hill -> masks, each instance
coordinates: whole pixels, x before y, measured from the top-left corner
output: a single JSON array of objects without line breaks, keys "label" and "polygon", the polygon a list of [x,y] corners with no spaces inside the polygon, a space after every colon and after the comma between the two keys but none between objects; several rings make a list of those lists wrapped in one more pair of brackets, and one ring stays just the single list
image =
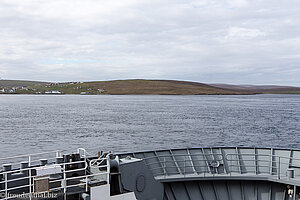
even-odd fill
[{"label": "hill", "polygon": [[17,87],[27,86],[25,87],[39,85],[44,85],[48,83],[46,82],[32,81],[16,80],[0,80],[0,88],[4,88]]},{"label": "hill", "polygon": [[0,80],[0,93],[19,94],[107,94],[118,95],[134,94],[175,95],[195,95],[214,94],[218,95],[227,94],[250,94],[269,93],[282,94],[280,93],[289,94],[300,94],[300,87],[281,86],[271,85],[241,85],[219,84],[209,84],[211,85],[196,82],[169,80],[154,80],[134,79],[132,80],[121,80],[105,81],[83,82],[73,82],[55,83],[32,81],[8,80]]},{"label": "hill", "polygon": [[82,83],[78,82],[60,83],[55,83],[33,87],[42,93],[49,91],[59,91],[66,94],[111,94],[115,95],[136,94],[177,95],[189,95],[212,94],[249,94],[249,92],[237,91],[226,89],[219,88],[205,84],[194,82],[181,81],[167,80],[150,80],[137,79],[133,80],[122,80],[106,81],[86,82]]},{"label": "hill", "polygon": [[169,80],[147,80],[137,79],[135,80],[124,80],[108,81],[92,82],[84,83],[84,85],[88,85],[94,88],[102,88],[110,94],[171,94],[169,95],[176,94],[186,94],[184,95],[193,94],[239,94],[244,92],[235,91],[233,90],[223,89],[212,86],[206,84],[194,82],[181,81]]},{"label": "hill", "polygon": [[271,85],[240,85],[222,84],[209,84],[212,86],[220,88],[238,91],[251,92],[257,93],[276,94],[300,94],[300,87],[287,86]]}]

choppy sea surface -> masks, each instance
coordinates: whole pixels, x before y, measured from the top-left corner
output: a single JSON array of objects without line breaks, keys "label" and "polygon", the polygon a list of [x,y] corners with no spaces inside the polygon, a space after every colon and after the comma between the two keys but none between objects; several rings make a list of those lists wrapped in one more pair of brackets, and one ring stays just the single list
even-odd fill
[{"label": "choppy sea surface", "polygon": [[79,147],[101,150],[111,150],[117,152],[191,147],[226,146],[242,146],[300,148],[300,95],[220,95],[183,96],[143,95],[109,95],[97,96],[63,95],[57,96],[53,95],[0,95],[0,157],[52,150],[75,150]]}]

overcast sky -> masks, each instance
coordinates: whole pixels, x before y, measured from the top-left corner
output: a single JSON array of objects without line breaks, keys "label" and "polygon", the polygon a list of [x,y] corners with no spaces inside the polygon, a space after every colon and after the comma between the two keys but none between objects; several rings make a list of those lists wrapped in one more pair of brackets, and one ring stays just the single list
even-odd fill
[{"label": "overcast sky", "polygon": [[78,80],[82,81],[141,78],[154,79],[171,79],[188,80],[209,83],[262,84],[300,85],[300,0],[280,0],[138,0],[5,0],[0,0],[0,78],[5,79],[20,79],[54,81],[67,81]]}]

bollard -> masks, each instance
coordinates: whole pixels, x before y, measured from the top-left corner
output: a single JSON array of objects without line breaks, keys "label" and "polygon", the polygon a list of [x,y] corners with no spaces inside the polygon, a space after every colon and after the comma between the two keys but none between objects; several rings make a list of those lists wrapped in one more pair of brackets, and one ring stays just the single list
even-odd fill
[{"label": "bollard", "polygon": [[287,171],[287,177],[290,178],[294,178],[294,169],[288,168]]},{"label": "bollard", "polygon": [[11,171],[12,169],[12,165],[10,164],[4,164],[3,167],[3,171]]},{"label": "bollard", "polygon": [[64,158],[62,157],[56,157],[56,164],[60,164],[64,162]]},{"label": "bollard", "polygon": [[[26,162],[21,162],[20,165],[20,169],[25,169],[29,167],[29,162],[25,161]],[[24,170],[23,172],[23,170],[20,172],[27,176],[29,172],[29,170]]]},{"label": "bollard", "polygon": [[47,159],[40,159],[40,164],[41,166],[45,166],[47,163],[48,162]]},{"label": "bollard", "polygon": [[29,163],[27,162],[21,162],[20,164],[20,168],[23,169],[25,169],[29,167]]}]

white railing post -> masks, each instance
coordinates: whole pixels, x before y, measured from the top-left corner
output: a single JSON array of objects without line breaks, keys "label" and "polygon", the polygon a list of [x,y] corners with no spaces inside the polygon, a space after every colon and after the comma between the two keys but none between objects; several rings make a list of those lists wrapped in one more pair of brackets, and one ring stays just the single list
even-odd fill
[{"label": "white railing post", "polygon": [[86,192],[88,192],[88,176],[86,176],[85,178],[86,186],[85,184],[86,188]]},{"label": "white railing post", "polygon": [[80,155],[80,151],[84,152],[83,153],[83,156],[86,158],[87,153],[85,149],[83,148],[78,148],[77,151]]},{"label": "white railing post", "polygon": [[281,167],[281,161],[280,163],[281,158],[279,156],[278,159],[279,157],[278,168],[278,179],[280,179]]},{"label": "white railing post", "polygon": [[165,162],[165,155],[163,158],[163,167],[164,177],[166,177],[166,173]]},{"label": "white railing post", "polygon": [[64,187],[63,185],[64,195],[64,200],[67,200],[67,191],[66,184],[67,186],[66,173],[66,165],[64,162],[63,167],[63,171],[64,171],[63,175]]},{"label": "white railing post", "polygon": [[297,192],[296,194],[297,190],[296,192],[297,188],[295,184],[294,186],[294,191],[293,196],[293,200],[296,200],[296,196]]},{"label": "white railing post", "polygon": [[[32,185],[32,192],[35,193],[35,182],[33,180]],[[31,169],[30,168],[30,170],[31,170]]]},{"label": "white railing post", "polygon": [[[227,162],[231,164],[229,164],[228,165],[229,171],[230,173],[230,177],[232,174],[231,165],[232,165],[232,161],[231,160],[232,156],[230,154],[230,162]],[[226,157],[228,158],[228,154]]]},{"label": "white railing post", "polygon": [[29,173],[28,171],[29,179],[29,193],[30,197],[29,195],[30,200],[32,199],[32,182],[31,177],[32,179],[31,174],[31,168],[29,168]]},{"label": "white railing post", "polygon": [[108,153],[106,160],[107,158],[107,174],[108,172],[107,177],[107,183],[110,184],[110,160],[109,155]]},{"label": "white railing post", "polygon": [[60,157],[61,155],[60,151],[57,151],[56,153],[56,157]]},{"label": "white railing post", "polygon": [[30,164],[28,164],[30,168],[31,166],[31,155],[29,155],[28,158],[28,163]]},{"label": "white railing post", "polygon": [[271,154],[270,156],[269,165],[270,174],[272,177],[272,170],[273,172],[272,167],[273,166],[272,163],[273,158]]},{"label": "white railing post", "polygon": [[4,176],[5,174],[5,199],[8,199],[8,185],[7,180],[8,182],[7,178],[8,180],[7,172],[5,172]]},{"label": "white railing post", "polygon": [[186,174],[186,156],[184,156],[184,178]]},{"label": "white railing post", "polygon": [[[88,177],[86,173],[88,165],[87,167],[87,161],[86,156],[84,156],[85,168],[86,181],[85,179],[86,183],[86,192],[88,192]],[[90,167],[92,167],[91,165]]]}]

